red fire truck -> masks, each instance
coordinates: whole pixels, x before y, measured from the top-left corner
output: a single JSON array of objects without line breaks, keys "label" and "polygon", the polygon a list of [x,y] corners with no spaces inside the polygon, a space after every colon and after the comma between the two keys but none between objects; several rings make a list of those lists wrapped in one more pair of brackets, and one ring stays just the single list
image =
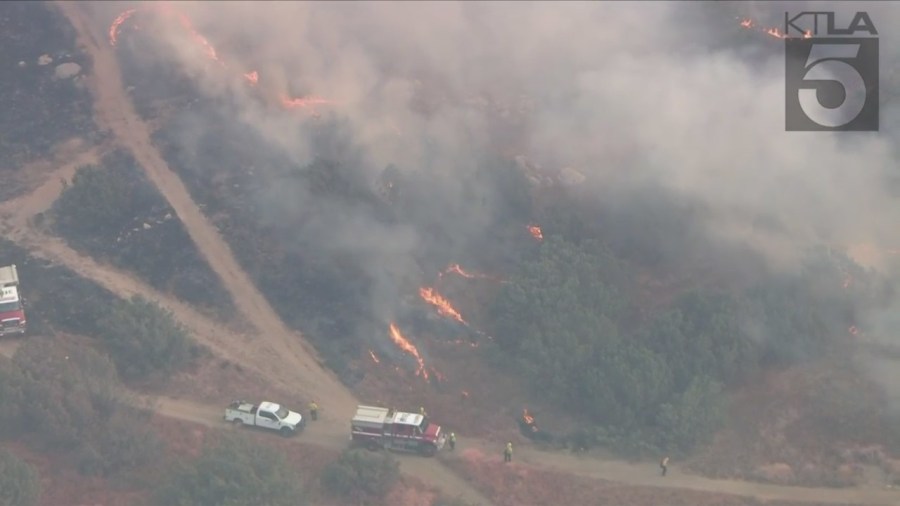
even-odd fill
[{"label": "red fire truck", "polygon": [[427,417],[420,414],[401,412],[379,407],[359,405],[351,423],[351,441],[355,444],[364,446],[372,450],[383,448],[390,450],[417,453],[427,456],[432,456],[438,451],[442,449],[446,441],[446,435],[442,433],[440,426],[431,422]]}]

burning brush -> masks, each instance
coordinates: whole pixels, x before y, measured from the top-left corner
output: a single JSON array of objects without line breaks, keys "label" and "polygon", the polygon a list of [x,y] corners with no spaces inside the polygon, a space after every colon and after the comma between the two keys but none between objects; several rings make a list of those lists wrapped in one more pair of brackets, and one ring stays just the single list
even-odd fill
[{"label": "burning brush", "polygon": [[[756,31],[778,39],[783,39],[790,38],[778,28],[774,27],[765,27],[760,25],[753,20],[748,18],[740,19],[740,26],[745,29]],[[812,35],[811,31],[806,31],[802,38],[811,38]]]},{"label": "burning brush", "polygon": [[543,442],[550,442],[553,440],[553,436],[547,432],[540,429],[536,425],[534,417],[530,415],[527,409],[524,409],[519,421],[520,430],[523,435],[531,440]]},{"label": "burning brush", "polygon": [[[185,31],[209,59],[228,69],[229,67],[219,56],[214,46],[201,34],[195,29],[192,22],[188,16],[182,12],[175,10],[167,1],[151,5],[154,11],[164,17],[175,17]],[[335,104],[331,101],[320,97],[309,96],[305,97],[293,97],[282,93],[279,97],[280,105],[286,109],[311,109],[318,105]],[[138,12],[138,9],[134,8],[125,11],[115,18],[109,29],[109,42],[114,48],[117,44],[119,35],[125,22]],[[240,73],[250,86],[256,86],[259,82],[259,74],[255,69]],[[314,116],[319,116],[314,112]]]}]

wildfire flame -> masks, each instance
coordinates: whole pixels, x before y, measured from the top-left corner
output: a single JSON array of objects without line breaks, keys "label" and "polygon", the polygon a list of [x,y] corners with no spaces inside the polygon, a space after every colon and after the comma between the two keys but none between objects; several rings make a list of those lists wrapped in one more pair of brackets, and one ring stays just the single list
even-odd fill
[{"label": "wildfire flame", "polygon": [[439,278],[446,274],[454,273],[468,279],[481,279],[489,277],[482,274],[473,274],[469,273],[462,269],[459,264],[452,264],[439,274]]},{"label": "wildfire flame", "polygon": [[[228,68],[227,64],[221,60],[214,46],[201,34],[195,29],[189,17],[185,13],[174,11],[170,5],[163,3],[153,5],[161,13],[168,16],[176,16],[181,25],[190,35],[198,45],[202,47],[205,54],[208,58],[220,64],[224,68]],[[281,105],[287,109],[308,108],[318,105],[333,104],[334,102],[318,97],[303,97],[295,98],[283,94],[280,98]],[[138,10],[133,8],[125,11],[115,18],[109,29],[109,39],[112,46],[117,44],[118,34],[123,23],[131,17]],[[242,74],[251,86],[258,85],[259,75],[255,69]]]},{"label": "wildfire flame", "polygon": [[380,363],[380,361],[376,355],[375,355],[374,351],[370,349],[368,352],[372,359],[376,364]]},{"label": "wildfire flame", "polygon": [[320,97],[308,97],[294,98],[284,95],[281,98],[282,105],[288,108],[302,108],[311,107],[315,105],[329,104],[333,104],[333,102]]},{"label": "wildfire flame", "polygon": [[423,360],[415,346],[403,336],[397,327],[394,323],[390,323],[389,329],[391,338],[398,347],[414,357],[418,364],[418,368],[416,372],[417,376],[422,375],[427,380],[429,376]]},{"label": "wildfire flame", "polygon": [[852,283],[853,282],[853,278],[850,274],[846,274],[843,282],[842,287],[845,289],[849,287]]},{"label": "wildfire flame", "polygon": [[450,304],[450,302],[430,287],[421,287],[419,292],[422,299],[436,307],[439,313],[444,316],[452,318],[463,324],[468,325],[457,310]]},{"label": "wildfire flame", "polygon": [[527,409],[528,408],[524,409],[523,410],[523,418],[524,422],[530,426],[534,425],[534,419],[529,413]]},{"label": "wildfire flame", "polygon": [[[790,38],[778,28],[765,28],[761,27],[751,19],[745,18],[740,21],[740,26],[746,29],[755,30],[775,38],[782,39]],[[802,36],[802,38],[812,38],[812,32],[807,29]]]},{"label": "wildfire flame", "polygon": [[135,13],[137,9],[133,8],[125,11],[118,15],[112,23],[109,30],[109,38],[111,46],[115,46],[117,42],[118,33],[121,26],[125,21]]},{"label": "wildfire flame", "polygon": [[851,335],[855,337],[858,337],[859,332],[858,328],[854,325],[855,326],[851,326],[848,330]]},{"label": "wildfire flame", "polygon": [[441,279],[446,275],[451,274],[455,274],[467,279],[485,279],[502,283],[506,282],[499,278],[486,274],[469,272],[465,270],[458,264],[451,264],[443,271],[438,274],[438,278]]},{"label": "wildfire flame", "polygon": [[529,225],[528,228],[529,233],[536,239],[540,241],[544,239],[543,238],[542,231],[540,227],[536,225]]}]

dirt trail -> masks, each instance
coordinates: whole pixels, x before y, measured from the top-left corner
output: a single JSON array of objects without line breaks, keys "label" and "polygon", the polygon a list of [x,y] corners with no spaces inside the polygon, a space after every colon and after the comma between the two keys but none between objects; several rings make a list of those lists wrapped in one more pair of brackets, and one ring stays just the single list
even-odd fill
[{"label": "dirt trail", "polygon": [[[660,477],[655,463],[633,463],[599,460],[586,456],[580,457],[567,454],[542,452],[531,448],[519,446],[515,450],[515,465],[522,465],[630,485],[722,493],[768,500],[794,501],[818,504],[859,504],[884,506],[900,502],[900,492],[875,488],[834,489],[782,486],[732,480],[709,479],[700,476],[680,473],[677,465],[671,465],[667,478]],[[476,449],[501,466],[500,446],[482,441],[461,438],[454,455],[445,451],[436,459],[399,455],[403,472],[433,484],[438,476],[448,492],[453,493],[470,488],[455,475],[452,482],[446,482],[446,469],[439,465],[439,460],[459,458],[468,449]],[[209,406],[184,400],[161,397],[147,397],[148,401],[163,415],[216,428],[229,428],[221,420],[222,408]],[[312,422],[298,441],[341,449],[347,446],[346,426],[338,433]],[[486,499],[470,494],[470,500],[487,504]]]},{"label": "dirt trail", "polygon": [[[256,327],[261,335],[252,345],[243,347],[243,364],[251,362],[259,369],[269,369],[269,377],[277,376],[296,385],[298,391],[314,396],[325,408],[320,426],[324,435],[346,444],[346,422],[351,418],[357,402],[353,395],[321,362],[313,349],[283,323],[238,263],[228,245],[195,203],[180,178],[168,166],[152,142],[151,132],[136,112],[130,98],[125,92],[115,55],[103,37],[105,27],[92,27],[80,4],[68,2],[56,2],[59,8],[77,31],[78,41],[92,56],[92,70],[88,82],[95,101],[95,118],[99,125],[112,131],[119,142],[129,150],[176,212],[200,252],[220,278],[244,317]],[[425,465],[405,465],[406,471],[441,486],[450,493],[472,497],[482,504],[491,504],[469,485],[435,460]],[[60,252],[62,245],[44,237],[42,249],[52,246]],[[222,349],[231,349],[233,342],[223,343],[221,334],[218,339]],[[101,267],[95,264],[91,268],[96,272]],[[204,320],[192,318],[191,323]]]},{"label": "dirt trail", "polygon": [[254,326],[264,338],[258,341],[257,350],[266,352],[265,363],[306,391],[349,413],[355,408],[356,403],[352,395],[339,381],[332,372],[323,366],[314,349],[284,324],[238,263],[229,247],[216,228],[207,218],[192,199],[187,189],[177,174],[169,167],[152,142],[151,132],[135,110],[130,97],[126,94],[114,51],[105,40],[105,27],[94,26],[83,11],[83,5],[71,2],[58,2],[57,5],[76,29],[79,42],[91,56],[93,65],[88,81],[95,102],[95,119],[101,127],[112,131],[119,143],[128,149],[177,214],[201,254],[220,278],[246,320]]},{"label": "dirt trail", "polygon": [[[401,472],[419,479],[424,482],[436,486],[449,495],[460,495],[467,501],[483,505],[492,504],[489,500],[456,475],[450,472],[435,459],[418,456],[398,455]],[[158,397],[143,397],[157,413],[173,418],[196,423],[213,428],[229,428],[222,420],[223,408],[206,406],[182,400]],[[339,434],[329,429],[336,425],[319,422],[310,422],[303,434],[284,441],[292,443],[304,443],[330,447],[339,450],[346,449],[348,442],[347,425],[341,424]]]}]

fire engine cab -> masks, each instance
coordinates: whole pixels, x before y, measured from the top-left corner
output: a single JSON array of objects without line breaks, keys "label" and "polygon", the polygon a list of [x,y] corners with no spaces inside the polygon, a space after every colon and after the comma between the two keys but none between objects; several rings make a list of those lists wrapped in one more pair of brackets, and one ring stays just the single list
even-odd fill
[{"label": "fire engine cab", "polygon": [[420,414],[396,411],[387,408],[359,405],[351,423],[351,440],[354,444],[363,445],[371,450],[384,449],[417,453],[427,456],[432,456],[438,451],[442,449],[446,441],[446,435],[442,434],[440,426],[430,422],[428,418]]},{"label": "fire engine cab", "polygon": [[27,323],[24,308],[24,302],[21,298],[18,290],[19,282],[16,267],[15,265],[0,267],[0,336],[12,334],[22,334],[26,333]]}]

